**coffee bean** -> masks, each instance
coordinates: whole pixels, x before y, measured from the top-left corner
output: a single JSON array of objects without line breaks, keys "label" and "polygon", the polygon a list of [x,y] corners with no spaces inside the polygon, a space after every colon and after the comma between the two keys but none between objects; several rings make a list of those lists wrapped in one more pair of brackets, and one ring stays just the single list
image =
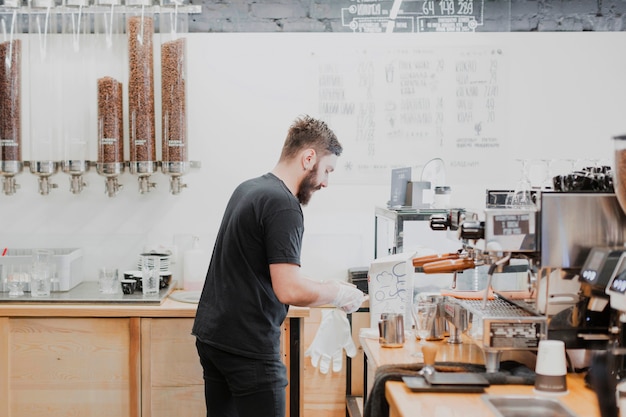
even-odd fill
[{"label": "coffee bean", "polygon": [[98,79],[98,110],[97,114],[98,132],[98,162],[105,163],[120,163],[124,161],[123,124],[123,98],[122,83],[109,76]]},{"label": "coffee bean", "polygon": [[162,103],[162,161],[167,162],[185,162],[187,158],[187,138],[185,73],[186,57],[186,42],[184,37],[175,40],[163,43],[161,47]]},{"label": "coffee bean", "polygon": [[0,43],[0,160],[7,161],[21,161],[21,73],[21,40],[14,40]]},{"label": "coffee bean", "polygon": [[154,23],[152,17],[140,16],[130,16],[127,21],[129,64],[128,101],[129,108],[130,156],[131,162],[142,161],[156,161],[155,122],[154,95],[153,50],[153,43]]}]

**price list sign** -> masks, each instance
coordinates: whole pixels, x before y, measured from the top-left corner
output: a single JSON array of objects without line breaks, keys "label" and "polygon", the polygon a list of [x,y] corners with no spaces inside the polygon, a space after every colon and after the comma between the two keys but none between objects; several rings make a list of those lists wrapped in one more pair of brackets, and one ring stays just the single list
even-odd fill
[{"label": "price list sign", "polygon": [[356,32],[368,33],[401,32],[475,32],[483,23],[485,0],[351,0],[346,7],[341,7],[341,15],[342,25]]}]

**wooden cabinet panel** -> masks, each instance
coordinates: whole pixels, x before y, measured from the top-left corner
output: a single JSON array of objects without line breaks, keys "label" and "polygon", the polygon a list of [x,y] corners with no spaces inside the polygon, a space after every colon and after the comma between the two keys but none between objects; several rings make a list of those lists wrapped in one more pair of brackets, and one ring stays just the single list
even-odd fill
[{"label": "wooden cabinet panel", "polygon": [[144,318],[141,323],[142,341],[142,411],[142,417],[167,417],[179,415],[189,417],[206,417],[206,410],[204,400],[204,384],[202,376],[202,371],[195,345],[195,338],[190,334],[194,319],[188,318]]},{"label": "wooden cabinet panel", "polygon": [[202,371],[195,345],[195,337],[190,334],[194,319],[182,318],[173,318],[171,319],[143,319],[144,322],[150,320],[150,349],[152,380],[152,387],[181,387],[199,385],[203,385]]},{"label": "wooden cabinet panel", "polygon": [[129,319],[59,318],[13,318],[3,321],[6,335],[8,329],[6,344],[8,372],[8,384],[6,391],[9,402],[7,417],[63,416],[89,416],[93,417],[132,416],[130,406],[131,387],[135,384],[131,381],[130,354],[131,337]]},{"label": "wooden cabinet panel", "polygon": [[[167,302],[162,307],[119,310],[89,306],[63,305],[46,305],[38,309],[21,304],[5,308],[0,320],[0,417],[169,417],[173,416],[206,417],[202,371],[191,330],[193,322],[193,306],[170,308]],[[293,316],[283,326],[282,355],[289,368],[292,359],[291,350],[301,348],[298,323],[297,341],[291,345],[291,321],[301,321],[305,314],[296,310]],[[302,382],[291,381],[288,391],[294,386],[300,387],[296,395],[301,395]],[[291,415],[302,415],[303,400],[301,396],[296,404],[300,411]],[[300,350],[297,364],[296,370],[300,369],[303,354]]]}]

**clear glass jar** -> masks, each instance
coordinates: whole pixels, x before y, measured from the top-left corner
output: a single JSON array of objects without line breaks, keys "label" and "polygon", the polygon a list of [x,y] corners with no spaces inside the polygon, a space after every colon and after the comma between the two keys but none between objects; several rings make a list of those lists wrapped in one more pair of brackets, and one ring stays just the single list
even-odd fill
[{"label": "clear glass jar", "polygon": [[188,13],[184,10],[182,1],[163,0],[160,17],[161,59],[161,99],[162,141],[161,145],[162,153],[162,173],[170,175],[170,191],[174,194],[178,194],[183,186],[180,177],[188,171],[187,110],[187,88],[186,84],[187,62],[187,53]]},{"label": "clear glass jar", "polygon": [[186,52],[186,37],[188,30],[188,13],[180,11],[179,4],[171,4],[161,8],[160,16],[161,60],[162,140],[162,162],[187,162],[187,148],[186,81],[187,60]]},{"label": "clear glass jar", "polygon": [[128,61],[129,65],[128,82],[129,132],[131,169],[134,162],[152,162],[156,160],[154,87],[154,47],[153,43],[154,33],[154,11],[150,0],[127,1],[126,16],[126,29],[128,41]]},{"label": "clear glass jar", "polygon": [[0,66],[0,112],[1,116],[0,121],[0,172],[11,174],[16,174],[22,171],[22,158],[21,99],[22,35],[20,2],[13,0],[0,1],[0,24],[4,29],[0,34],[0,62],[5,64]]},{"label": "clear glass jar", "polygon": [[29,57],[30,149],[30,161],[38,161],[47,163],[51,161],[59,161],[61,152],[62,110],[62,95],[63,91],[62,74],[63,56],[62,38],[59,34],[59,10],[54,0],[31,0],[28,19],[29,23]]},{"label": "clear glass jar", "polygon": [[123,164],[116,168],[118,173],[123,172],[124,152],[123,97],[123,89],[126,48],[126,40],[124,32],[124,17],[119,0],[96,0],[94,11],[95,48],[98,54],[96,59],[95,72],[97,79],[97,114],[98,164]]},{"label": "clear glass jar", "polygon": [[125,168],[124,124],[123,85],[126,79],[126,63],[127,41],[125,33],[125,16],[121,4],[121,0],[95,0],[93,11],[95,49],[97,53],[95,60],[94,72],[97,80],[96,98],[97,142],[97,172],[106,178],[106,192],[110,198],[115,196],[121,187],[118,181],[118,176],[124,172]]},{"label": "clear glass jar", "polygon": [[616,197],[623,211],[626,213],[626,135],[622,135],[613,137],[614,147],[614,165],[613,184]]}]

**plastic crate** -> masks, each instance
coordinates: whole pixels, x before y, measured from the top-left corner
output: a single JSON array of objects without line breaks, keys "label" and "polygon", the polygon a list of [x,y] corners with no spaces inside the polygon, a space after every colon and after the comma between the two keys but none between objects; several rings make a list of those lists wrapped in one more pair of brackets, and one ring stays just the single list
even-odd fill
[{"label": "plastic crate", "polygon": [[[53,251],[53,260],[55,269],[52,281],[51,291],[55,292],[64,291],[68,291],[83,281],[83,270],[82,266],[83,250],[78,248],[47,248]],[[0,256],[0,271],[1,283],[0,288],[2,292],[7,292],[7,275],[16,271],[23,272],[28,275],[32,261],[32,255],[33,249],[13,249],[9,248],[5,252],[3,256]],[[25,290],[29,291],[29,285],[27,285]]]}]

